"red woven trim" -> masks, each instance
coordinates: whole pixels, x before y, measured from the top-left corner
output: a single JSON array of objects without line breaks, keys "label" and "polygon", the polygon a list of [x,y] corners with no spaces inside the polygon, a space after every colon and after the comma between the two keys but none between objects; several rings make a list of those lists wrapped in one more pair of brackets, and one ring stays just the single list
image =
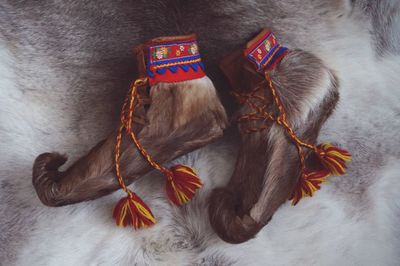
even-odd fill
[{"label": "red woven trim", "polygon": [[251,46],[246,49],[244,53],[246,57],[257,47],[266,39],[266,37],[272,33],[271,31],[267,31],[267,32],[259,37]]},{"label": "red woven trim", "polygon": [[166,73],[162,75],[157,74],[156,73],[154,78],[149,78],[149,82],[150,86],[152,86],[160,82],[171,83],[175,82],[179,82],[197,79],[204,77],[205,75],[204,71],[199,67],[200,68],[198,71],[194,71],[194,70],[190,68],[186,73],[182,70],[178,70],[178,72],[176,73]]},{"label": "red woven trim", "polygon": [[244,51],[244,55],[246,56],[248,60],[254,64],[256,68],[259,72],[263,73],[272,69],[279,63],[288,52],[287,48],[280,45],[272,32],[268,31],[258,36],[252,41],[253,43]]},{"label": "red woven trim", "polygon": [[150,85],[154,85],[160,82],[176,82],[197,79],[205,76],[204,68],[198,48],[196,38],[189,38],[177,41],[156,42],[148,44],[147,57],[147,65],[146,67]]}]

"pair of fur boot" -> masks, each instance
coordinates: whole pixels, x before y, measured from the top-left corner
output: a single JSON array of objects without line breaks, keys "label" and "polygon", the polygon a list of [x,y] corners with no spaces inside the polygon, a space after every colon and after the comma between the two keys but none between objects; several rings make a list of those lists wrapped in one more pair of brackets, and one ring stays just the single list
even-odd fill
[{"label": "pair of fur boot", "polygon": [[[332,112],[338,100],[338,83],[331,71],[313,54],[300,50],[289,50],[279,44],[271,31],[266,28],[242,48],[226,56],[220,65],[230,84],[238,105],[232,120],[237,126],[241,137],[240,148],[234,172],[227,186],[213,190],[209,199],[209,214],[212,227],[223,240],[232,243],[241,243],[253,237],[270,219],[279,206],[290,198],[295,205],[302,197],[312,196],[330,174],[343,174],[351,157],[349,153],[328,143],[315,145],[321,126]],[[172,203],[179,206],[189,201],[203,184],[194,169],[186,165],[177,165],[167,168],[162,164],[206,145],[222,136],[228,124],[227,116],[211,80],[206,76],[195,34],[157,38],[135,47],[138,75],[132,83],[121,109],[120,121],[113,132],[65,171],[58,170],[68,158],[57,153],[45,153],[38,156],[33,165],[33,184],[41,201],[47,206],[60,206],[95,199],[121,188],[127,193],[115,206],[113,214],[117,224],[123,226],[131,225],[136,229],[150,226],[156,222],[150,209],[128,185],[155,168],[165,176],[166,194]]]}]

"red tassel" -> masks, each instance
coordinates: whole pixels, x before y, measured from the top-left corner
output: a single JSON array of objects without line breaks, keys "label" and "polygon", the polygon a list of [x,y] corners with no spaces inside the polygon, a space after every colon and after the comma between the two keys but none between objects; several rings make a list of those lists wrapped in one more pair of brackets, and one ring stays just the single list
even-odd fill
[{"label": "red tassel", "polygon": [[141,228],[146,228],[156,223],[155,219],[151,211],[147,205],[134,193],[130,192],[128,196],[121,199],[114,208],[113,216],[116,220],[116,224],[119,226],[128,226],[128,225],[132,226],[136,229]]},{"label": "red tassel", "polygon": [[317,153],[319,157],[321,162],[327,170],[328,170],[334,175],[343,175],[346,171],[347,167],[346,166],[346,162],[351,161],[351,154],[347,151],[336,147],[329,143],[325,143],[317,146]]},{"label": "red tassel", "polygon": [[330,174],[327,170],[323,169],[319,171],[310,172],[306,169],[300,178],[294,191],[290,199],[291,201],[292,199],[292,205],[296,205],[303,197],[312,197],[315,192],[320,189],[320,187],[321,183],[326,181],[326,179]]},{"label": "red tassel", "polygon": [[202,183],[195,172],[191,167],[184,165],[176,165],[170,169],[170,171],[167,175],[166,191],[169,198],[172,202],[178,206],[180,206],[186,203],[193,198],[196,190],[202,187]]}]

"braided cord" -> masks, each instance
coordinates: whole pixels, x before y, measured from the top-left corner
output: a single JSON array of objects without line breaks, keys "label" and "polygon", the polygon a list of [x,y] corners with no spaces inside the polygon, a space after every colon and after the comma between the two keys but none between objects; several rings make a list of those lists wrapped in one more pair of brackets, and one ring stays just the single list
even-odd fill
[{"label": "braided cord", "polygon": [[135,106],[135,100],[139,99],[137,89],[142,86],[147,84],[147,78],[140,78],[135,81],[132,85],[125,99],[122,107],[120,119],[121,125],[118,132],[116,140],[115,155],[115,167],[117,179],[119,184],[124,191],[132,198],[134,193],[127,187],[123,179],[120,169],[121,145],[122,140],[122,136],[124,129],[130,137],[141,154],[152,167],[160,171],[170,177],[170,170],[160,165],[151,157],[140,143],[132,129],[132,123]]},{"label": "braided cord", "polygon": [[285,128],[292,139],[298,144],[302,146],[306,147],[310,149],[315,150],[315,146],[304,142],[299,139],[292,128],[289,125],[287,121],[287,116],[285,111],[281,100],[270,77],[266,74],[265,77],[267,81],[275,102],[278,108],[280,115],[277,119],[277,123],[281,125]]},{"label": "braided cord", "polygon": [[[268,82],[268,87],[269,87],[275,103],[278,109],[279,116],[275,117],[265,109],[267,108],[266,104],[261,107],[257,106],[255,102],[250,100],[257,100],[265,103],[266,100],[264,96],[256,95],[254,94],[260,89],[257,88],[249,93],[244,94],[240,94],[235,92],[234,95],[238,98],[240,103],[248,105],[253,111],[249,113],[242,115],[238,118],[238,122],[244,122],[253,120],[262,120],[266,121],[268,120],[276,123],[281,126],[285,129],[287,134],[296,146],[299,155],[300,161],[300,167],[303,174],[305,170],[305,155],[303,149],[303,147],[316,151],[317,151],[317,147],[314,145],[306,143],[300,140],[296,134],[293,129],[289,124],[287,120],[287,115],[281,100],[279,96],[273,83],[268,74],[265,74],[265,77]],[[252,127],[248,128],[243,131],[245,133],[252,133],[262,131],[267,128],[267,125],[263,125],[258,127]]]}]

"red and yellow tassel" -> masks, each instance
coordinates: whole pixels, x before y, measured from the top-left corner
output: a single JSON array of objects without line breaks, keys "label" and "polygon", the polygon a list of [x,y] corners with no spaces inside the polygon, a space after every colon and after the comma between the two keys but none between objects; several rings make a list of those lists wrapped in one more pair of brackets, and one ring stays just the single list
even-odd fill
[{"label": "red and yellow tassel", "polygon": [[121,115],[121,126],[118,133],[116,143],[115,164],[116,174],[119,183],[122,188],[128,195],[128,196],[120,200],[115,207],[113,212],[113,216],[116,220],[117,225],[122,226],[132,225],[135,229],[152,226],[156,221],[149,207],[134,193],[128,189],[122,177],[120,169],[120,149],[123,130],[125,130],[132,140],[141,154],[151,166],[164,174],[167,179],[166,189],[169,199],[174,203],[179,206],[187,202],[192,199],[195,193],[202,185],[200,180],[195,172],[191,167],[184,165],[177,165],[169,169],[159,164],[151,157],[140,143],[132,129],[133,114],[135,106],[135,100],[138,96],[137,92],[137,88],[147,84],[147,79],[139,79],[134,82],[122,108]]},{"label": "red and yellow tassel", "polygon": [[[351,161],[351,154],[347,151],[336,147],[329,143],[319,144],[316,148],[314,145],[314,149],[318,156],[325,169],[322,170],[311,172],[307,170],[302,170],[302,174],[294,191],[290,199],[292,200],[292,205],[296,205],[302,197],[312,197],[315,192],[320,189],[321,183],[325,181],[328,176],[332,175],[342,175],[347,171],[346,162]],[[301,153],[300,156],[304,156]]]},{"label": "red and yellow tassel", "polygon": [[292,200],[292,205],[296,205],[300,200],[301,198],[306,197],[312,197],[316,191],[320,189],[321,183],[325,182],[327,178],[331,175],[330,174],[327,170],[323,169],[324,170],[310,172],[306,170],[304,172],[301,176],[291,197],[290,200]]},{"label": "red and yellow tassel", "polygon": [[153,168],[156,169],[165,175],[167,179],[166,189],[169,199],[174,203],[179,206],[187,202],[194,196],[196,189],[200,188],[203,185],[195,172],[191,167],[184,165],[177,165],[169,169],[168,169],[156,162],[140,143],[136,136],[131,129],[131,125],[130,125],[133,109],[133,101],[134,97],[131,97],[129,110],[128,115],[127,131],[128,131],[131,138],[140,153]]},{"label": "red and yellow tassel", "polygon": [[[133,134],[130,124],[132,120],[133,108],[133,102],[136,96],[137,87],[146,83],[146,79],[139,79],[134,82],[122,108],[121,115],[121,125],[116,139],[115,164],[116,175],[120,186],[128,195],[119,201],[114,208],[113,213],[113,217],[115,218],[117,226],[132,226],[136,229],[149,227],[156,222],[154,216],[149,208],[135,193],[128,189],[122,177],[120,167],[121,145],[122,135],[124,128],[127,132],[127,134]],[[126,107],[127,109],[129,103],[129,112],[126,112]]]},{"label": "red and yellow tassel", "polygon": [[170,171],[166,173],[167,180],[166,183],[166,191],[169,198],[172,202],[178,206],[180,206],[186,203],[194,197],[196,190],[202,187],[202,183],[195,172],[193,168],[185,165],[177,165],[169,169]]},{"label": "red and yellow tassel", "polygon": [[[351,154],[347,151],[336,147],[329,143],[326,143],[316,146],[306,143],[299,139],[294,131],[290,126],[286,118],[287,116],[279,96],[270,77],[266,73],[265,78],[269,83],[269,87],[280,114],[277,119],[272,118],[273,121],[285,128],[289,137],[290,137],[296,146],[299,154],[302,174],[290,199],[292,200],[292,204],[295,205],[300,201],[300,199],[307,196],[312,197],[315,192],[320,189],[321,182],[324,182],[329,175],[342,175],[347,171],[346,162],[351,161]],[[315,151],[325,169],[322,170],[311,172],[305,168],[305,155],[302,150],[303,147]],[[268,115],[269,119],[271,116],[272,115]]]},{"label": "red and yellow tassel", "polygon": [[113,217],[115,218],[117,226],[132,226],[136,229],[141,228],[146,228],[152,225],[156,222],[154,217],[151,211],[147,205],[134,193],[130,192],[127,196],[123,198],[118,202],[114,208],[113,213]]},{"label": "red and yellow tassel", "polygon": [[336,147],[329,143],[325,143],[317,146],[316,152],[319,157],[321,162],[326,169],[330,171],[331,174],[336,175],[343,175],[346,171],[347,167],[345,163],[351,161],[352,158],[350,153],[347,151]]}]

